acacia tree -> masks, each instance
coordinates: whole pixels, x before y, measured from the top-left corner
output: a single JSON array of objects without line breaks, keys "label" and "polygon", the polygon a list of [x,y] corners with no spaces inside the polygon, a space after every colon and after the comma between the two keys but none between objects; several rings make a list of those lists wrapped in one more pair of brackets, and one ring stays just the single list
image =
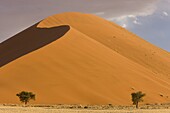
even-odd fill
[{"label": "acacia tree", "polygon": [[143,97],[146,95],[140,91],[139,92],[133,93],[131,93],[133,105],[136,105],[136,108],[138,108],[138,103],[143,101]]},{"label": "acacia tree", "polygon": [[35,94],[34,94],[31,92],[23,91],[15,95],[19,97],[20,101],[24,103],[25,105],[31,100],[35,100]]}]

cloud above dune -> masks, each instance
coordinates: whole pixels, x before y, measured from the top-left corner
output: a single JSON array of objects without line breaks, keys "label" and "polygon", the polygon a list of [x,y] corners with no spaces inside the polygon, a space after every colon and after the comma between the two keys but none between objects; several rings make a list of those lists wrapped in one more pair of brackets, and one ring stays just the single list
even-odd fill
[{"label": "cloud above dune", "polygon": [[165,16],[169,16],[169,14],[167,12],[163,11],[163,15]]},{"label": "cloud above dune", "polygon": [[[122,0],[108,0],[105,5],[104,3],[103,5],[102,0],[99,0],[98,4],[100,8],[100,9],[97,10],[89,9],[89,12],[104,12],[102,16],[106,18],[113,18],[123,16],[134,15],[141,16],[145,16],[153,14],[156,9],[156,4],[160,1],[158,0],[126,0],[128,1]],[[93,2],[98,1],[96,0],[92,0]]]},{"label": "cloud above dune", "polygon": [[[150,15],[155,11],[156,7],[155,4],[160,0],[106,0],[108,1],[102,0],[75,0],[70,2],[70,0],[14,0],[1,0],[0,3],[0,12],[1,18],[0,25],[0,42],[10,37],[18,32],[19,32],[33,24],[43,19],[48,16],[58,13],[67,12],[74,12],[72,11],[80,12],[96,14],[96,15],[100,16],[109,20],[122,17],[126,17],[129,15],[135,15],[135,16],[140,15],[147,16],[145,15]],[[138,20],[134,20],[134,23],[138,24]]]}]

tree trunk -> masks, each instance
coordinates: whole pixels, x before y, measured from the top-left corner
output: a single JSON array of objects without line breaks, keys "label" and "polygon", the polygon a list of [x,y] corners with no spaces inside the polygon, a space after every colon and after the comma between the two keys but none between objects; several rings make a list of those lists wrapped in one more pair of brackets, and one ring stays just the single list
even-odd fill
[{"label": "tree trunk", "polygon": [[25,107],[27,105],[28,101],[25,101]]},{"label": "tree trunk", "polygon": [[136,104],[136,108],[138,109],[138,101]]}]

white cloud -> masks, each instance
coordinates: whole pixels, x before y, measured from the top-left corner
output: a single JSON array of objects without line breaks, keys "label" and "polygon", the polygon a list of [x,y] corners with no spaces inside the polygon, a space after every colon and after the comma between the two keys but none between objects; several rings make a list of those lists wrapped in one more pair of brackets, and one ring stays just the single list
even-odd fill
[{"label": "white cloud", "polygon": [[[161,2],[159,1],[161,0],[148,0],[148,3],[145,5],[146,6],[140,9],[137,9],[133,11],[127,11],[124,15],[122,11],[120,14],[122,15],[118,16],[114,15],[114,16],[110,14],[110,18],[109,16],[105,17],[108,20],[111,21],[118,23],[118,24],[127,28],[129,26],[133,26],[133,24],[137,25],[141,25],[143,24],[139,21],[138,17],[143,17],[148,16],[154,14],[155,10],[156,12],[157,7],[157,3]],[[140,3],[143,4],[142,1],[136,1],[138,0],[134,1],[139,3],[136,3],[139,5]],[[104,16],[109,14],[107,13],[109,12],[105,13],[106,14],[101,16],[104,17]],[[132,3],[130,7],[134,7],[132,5]],[[143,1],[146,3],[146,1],[144,0]],[[135,3],[134,5],[136,5]]]},{"label": "white cloud", "polygon": [[130,17],[126,16],[120,16],[122,17],[115,18],[111,18],[108,20],[113,21],[117,23],[123,27],[126,28],[128,27],[128,22],[129,24],[128,19]]},{"label": "white cloud", "polygon": [[163,14],[165,16],[169,16],[169,14],[168,13],[164,11]]},{"label": "white cloud", "polygon": [[94,14],[97,15],[98,15],[98,16],[106,14],[103,12],[98,12]]},{"label": "white cloud", "polygon": [[135,21],[134,19],[133,23],[135,24],[139,24],[136,19]]},{"label": "white cloud", "polygon": [[107,18],[107,20],[114,21],[118,21],[127,20],[125,19],[129,16],[121,16],[119,17]]},{"label": "white cloud", "polygon": [[129,18],[136,18],[136,16],[134,15],[128,15]]},{"label": "white cloud", "polygon": [[133,15],[128,15],[129,19],[130,17],[131,19],[132,20],[134,24],[141,25],[141,24],[138,19],[137,16]]},{"label": "white cloud", "polygon": [[133,23],[139,25],[141,25],[140,21],[139,23],[138,20],[134,20]]},{"label": "white cloud", "polygon": [[125,28],[128,26],[125,24],[123,24],[122,27]]},{"label": "white cloud", "polygon": [[0,0],[0,12],[1,18],[0,25],[0,41],[6,39],[11,36],[17,32],[21,31],[27,27],[51,15],[64,12],[79,12],[95,14],[104,18],[112,20],[115,20],[115,18],[120,17],[125,18],[123,19],[119,18],[119,20],[123,20],[120,25],[126,24],[127,27],[128,25],[128,21],[127,17],[129,14],[131,18],[137,16],[144,16],[153,14],[155,10],[156,4],[158,0],[74,0],[70,2],[70,0]]},{"label": "white cloud", "polygon": [[108,20],[115,22],[122,26],[122,27],[127,28],[134,25],[134,24],[137,25],[142,25],[142,24],[138,18],[138,16],[134,15],[125,15],[127,16],[123,16],[115,18],[109,18]]}]

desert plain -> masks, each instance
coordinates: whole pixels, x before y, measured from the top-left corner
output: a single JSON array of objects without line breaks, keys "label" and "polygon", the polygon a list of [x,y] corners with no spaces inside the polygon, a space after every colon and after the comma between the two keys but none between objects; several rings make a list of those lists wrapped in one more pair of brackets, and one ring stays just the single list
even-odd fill
[{"label": "desert plain", "polygon": [[77,105],[71,106],[72,105],[52,106],[53,105],[44,107],[40,106],[27,106],[27,107],[15,105],[7,105],[9,106],[0,105],[0,113],[170,113],[170,109],[165,106],[147,106],[143,106],[139,109],[136,109],[132,106],[125,107],[125,106],[120,107],[116,107],[116,106],[111,108],[107,108],[107,106],[103,106],[106,108],[102,109],[102,106],[93,107],[87,106],[90,108],[81,108]]}]

